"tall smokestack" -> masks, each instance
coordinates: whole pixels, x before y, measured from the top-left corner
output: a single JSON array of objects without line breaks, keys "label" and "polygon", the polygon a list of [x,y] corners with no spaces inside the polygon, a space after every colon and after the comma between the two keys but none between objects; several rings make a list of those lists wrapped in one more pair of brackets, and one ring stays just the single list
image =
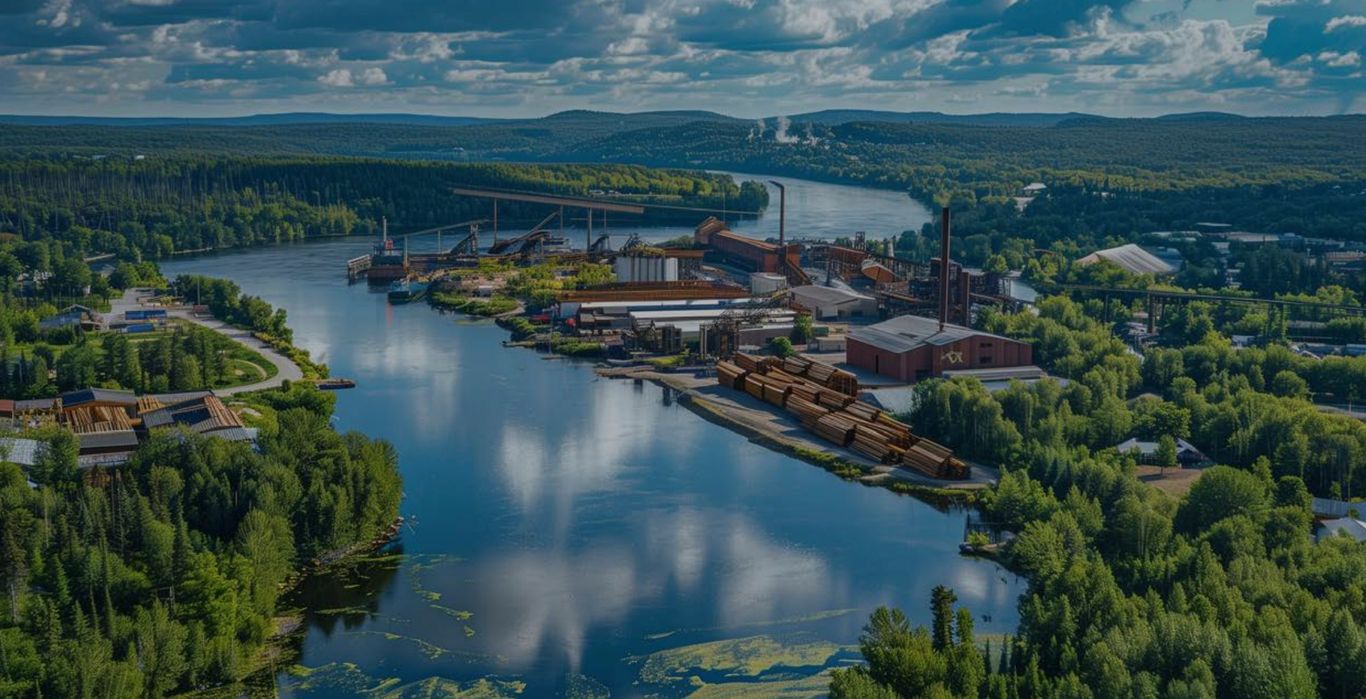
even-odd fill
[{"label": "tall smokestack", "polygon": [[780,193],[780,216],[779,245],[784,247],[785,243],[785,185],[775,180],[770,180],[770,183],[777,187]]},{"label": "tall smokestack", "polygon": [[940,288],[939,331],[943,331],[948,318],[949,308],[949,271],[951,216],[949,206],[942,207],[941,218]]}]

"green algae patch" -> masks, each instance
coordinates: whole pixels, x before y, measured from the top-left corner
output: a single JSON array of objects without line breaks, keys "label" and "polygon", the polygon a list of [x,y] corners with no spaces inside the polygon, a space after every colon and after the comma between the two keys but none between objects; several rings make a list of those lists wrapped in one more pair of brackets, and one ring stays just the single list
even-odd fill
[{"label": "green algae patch", "polygon": [[788,680],[756,682],[728,682],[708,684],[695,677],[691,678],[702,684],[693,683],[698,688],[687,695],[688,699],[811,699],[828,696],[830,677],[828,671],[812,676]]},{"label": "green algae patch", "polygon": [[466,610],[459,610],[436,604],[430,604],[429,607],[461,621],[465,621],[473,617],[473,613]]},{"label": "green algae patch", "polygon": [[600,682],[588,676],[580,674],[574,674],[569,676],[565,692],[565,699],[609,699],[611,695],[610,690]]},{"label": "green algae patch", "polygon": [[717,680],[735,678],[757,680],[767,673],[778,668],[823,668],[843,649],[840,645],[824,641],[785,642],[766,635],[694,644],[656,652],[646,656],[639,675],[642,682],[653,684],[671,684],[692,676]]},{"label": "green algae patch", "polygon": [[470,682],[464,682],[438,677],[431,677],[422,680],[371,694],[375,699],[510,699],[522,695],[526,688],[525,683],[515,680],[500,680],[484,678]]},{"label": "green algae patch", "polygon": [[414,682],[404,683],[397,678],[376,678],[367,674],[352,662],[342,662],[311,668],[295,664],[288,671],[288,688],[295,693],[332,697],[355,697],[359,699],[511,699],[521,696],[526,691],[526,683],[514,679],[485,678],[464,682],[438,677],[431,677]]}]

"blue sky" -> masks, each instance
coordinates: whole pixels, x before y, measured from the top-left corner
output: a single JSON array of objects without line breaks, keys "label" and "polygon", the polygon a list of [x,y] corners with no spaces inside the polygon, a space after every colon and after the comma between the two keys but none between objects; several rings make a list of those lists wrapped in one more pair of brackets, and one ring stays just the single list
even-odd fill
[{"label": "blue sky", "polygon": [[286,111],[395,112],[490,116],[535,116],[570,108],[613,110],[707,109],[749,118],[837,107],[945,111],[1082,111],[1128,117],[1207,109],[1252,114],[1328,114],[1366,111],[1366,0],[449,0],[443,3],[418,0],[0,0],[0,113],[204,116]]}]

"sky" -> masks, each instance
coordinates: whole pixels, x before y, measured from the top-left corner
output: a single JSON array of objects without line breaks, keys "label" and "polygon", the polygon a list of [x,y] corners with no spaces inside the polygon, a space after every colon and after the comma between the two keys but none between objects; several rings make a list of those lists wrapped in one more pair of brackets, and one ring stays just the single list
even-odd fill
[{"label": "sky", "polygon": [[123,116],[217,116],[286,111],[392,112],[499,117],[532,117],[567,109],[622,111],[706,109],[744,118],[836,108],[945,111],[950,113],[1080,111],[1121,117],[1210,110],[1250,114],[1332,114],[1366,111],[1366,0],[243,0],[0,0],[0,113]]}]

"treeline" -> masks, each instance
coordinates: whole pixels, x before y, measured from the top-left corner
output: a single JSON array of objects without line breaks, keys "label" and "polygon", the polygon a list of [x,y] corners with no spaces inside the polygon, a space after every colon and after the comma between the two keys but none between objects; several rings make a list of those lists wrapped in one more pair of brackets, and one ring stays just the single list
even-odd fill
[{"label": "treeline", "polygon": [[969,456],[997,463],[1020,463],[1034,447],[1063,450],[1079,446],[1099,453],[1135,436],[1155,442],[1164,435],[1189,440],[1215,461],[1250,468],[1263,462],[1274,476],[1294,475],[1321,496],[1346,497],[1361,494],[1361,464],[1366,463],[1366,425],[1350,417],[1324,412],[1308,400],[1313,392],[1330,394],[1345,403],[1366,391],[1366,358],[1302,358],[1279,346],[1235,350],[1215,332],[1203,335],[1200,341],[1182,347],[1150,349],[1142,361],[1099,320],[1099,301],[1081,305],[1061,295],[1040,301],[1037,313],[990,314],[983,319],[985,329],[1032,342],[1036,362],[1067,381],[1065,386],[1051,380],[1014,385],[993,395],[975,380],[927,381],[917,387],[919,409],[908,419],[917,431],[940,440]]},{"label": "treeline", "polygon": [[[297,385],[287,392],[266,393],[253,405],[263,416],[260,454],[244,444],[187,435],[158,434],[139,449],[130,465],[113,472],[106,486],[92,486],[77,469],[74,437],[55,432],[41,464],[26,475],[13,465],[0,463],[0,584],[6,592],[0,618],[0,695],[24,697],[159,697],[234,682],[254,665],[258,651],[269,636],[282,582],[305,560],[370,539],[395,518],[401,489],[393,448],[355,433],[337,434],[330,425],[332,398],[313,389]],[[26,477],[40,485],[30,489]]]},{"label": "treeline", "polygon": [[42,342],[15,356],[7,346],[0,346],[0,398],[37,398],[54,396],[61,392],[88,387],[122,388],[140,393],[156,393],[210,389],[235,382],[232,359],[246,352],[236,342],[211,330],[194,325],[177,326],[147,338],[112,331],[95,339],[84,333],[59,351]]},{"label": "treeline", "polygon": [[[378,233],[383,218],[388,218],[391,234],[492,216],[489,200],[452,195],[456,186],[508,188],[584,196],[595,190],[621,200],[734,210],[762,210],[767,204],[767,189],[756,183],[736,184],[729,176],[622,165],[470,165],[329,158],[261,158],[188,155],[171,158],[33,158],[0,160],[0,233],[11,233],[26,241],[61,240],[83,255],[111,253],[125,259],[163,257],[177,252],[295,241],[313,237]],[[498,211],[504,225],[533,224],[553,209],[540,205],[504,201]],[[643,215],[620,219],[619,223],[695,222],[700,213],[651,208]]]},{"label": "treeline", "polygon": [[995,649],[972,644],[970,615],[959,613],[957,628],[947,625],[937,603],[933,630],[912,629],[899,613],[880,610],[873,615],[859,644],[868,666],[835,671],[830,687],[832,699],[933,697],[975,699],[1133,699],[1300,699],[1361,696],[1366,672],[1366,611],[1360,579],[1366,572],[1366,547],[1345,536],[1314,543],[1307,535],[1312,519],[1309,494],[1296,476],[1273,478],[1265,468],[1252,472],[1221,466],[1208,470],[1181,501],[1136,481],[1125,461],[1085,454],[1084,450],[1039,449],[1018,469],[1007,472],[985,505],[988,516],[1019,533],[1003,554],[1013,568],[1029,576],[1030,588],[1021,599],[1019,633]]},{"label": "treeline", "polygon": [[[1150,351],[1141,364],[1096,318],[1100,307],[1053,296],[1039,303],[1039,313],[988,317],[986,328],[1032,341],[1039,362],[1067,380],[1014,385],[994,394],[972,379],[935,380],[920,384],[911,423],[918,432],[952,445],[963,454],[1002,464],[1001,482],[983,500],[984,520],[1018,535],[1001,552],[1008,565],[1029,577],[1017,635],[993,651],[971,643],[970,615],[966,633],[954,632],[944,599],[937,592],[933,630],[912,629],[900,614],[881,610],[872,617],[860,645],[868,666],[835,672],[831,697],[1132,698],[1356,697],[1366,685],[1366,548],[1348,537],[1312,542],[1311,489],[1326,496],[1351,497],[1366,443],[1366,428],[1354,419],[1323,414],[1305,400],[1308,372],[1356,372],[1348,362],[1310,364],[1280,348],[1233,351],[1211,334],[1200,344]],[[1139,481],[1133,457],[1112,448],[1131,435],[1154,441],[1186,438],[1226,465],[1208,468],[1180,500]]]},{"label": "treeline", "polygon": [[182,274],[176,277],[171,284],[171,291],[178,297],[196,305],[206,306],[214,317],[227,323],[248,329],[254,332],[267,334],[284,342],[292,342],[292,331],[287,324],[287,314],[284,308],[276,309],[268,302],[258,297],[244,294],[236,283],[230,280],[199,275]]}]

